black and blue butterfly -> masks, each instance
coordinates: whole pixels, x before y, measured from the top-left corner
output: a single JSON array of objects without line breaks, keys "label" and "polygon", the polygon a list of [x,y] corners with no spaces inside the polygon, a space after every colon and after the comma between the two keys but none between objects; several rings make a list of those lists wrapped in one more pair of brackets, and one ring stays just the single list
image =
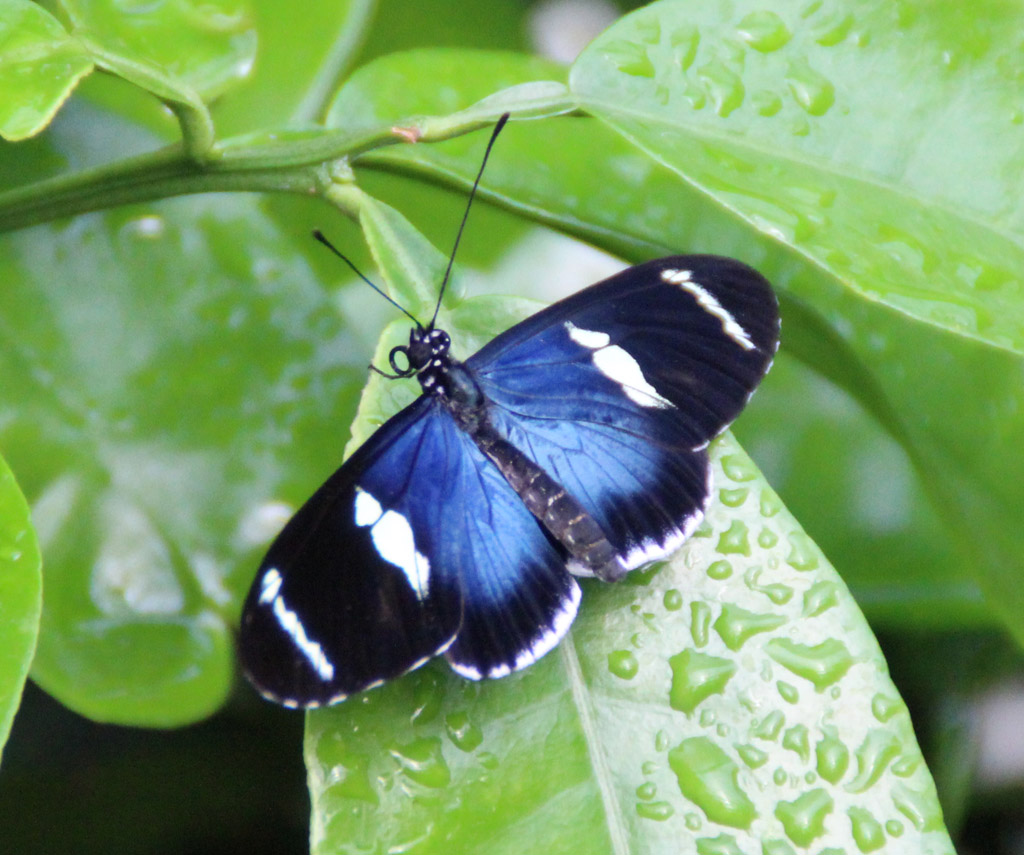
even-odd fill
[{"label": "black and blue butterfly", "polygon": [[664,257],[626,270],[552,305],[502,333],[463,363],[451,357],[449,336],[432,322],[412,327],[408,344],[391,350],[392,376],[416,376],[423,395],[384,424],[302,507],[271,545],[243,608],[240,649],[247,676],[265,696],[291,707],[331,704],[405,673],[442,654],[454,670],[469,679],[495,678],[523,668],[550,651],[569,630],[582,596],[575,576],[593,576],[608,583],[675,550],[701,521],[711,490],[707,445],[737,417],[772,362],[778,344],[779,316],[773,289],[760,274],[736,260],[706,255]]}]

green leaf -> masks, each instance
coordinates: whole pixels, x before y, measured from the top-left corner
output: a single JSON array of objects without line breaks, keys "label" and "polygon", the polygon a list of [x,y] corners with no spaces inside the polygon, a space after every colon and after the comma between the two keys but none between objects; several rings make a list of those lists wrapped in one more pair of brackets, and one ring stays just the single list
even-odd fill
[{"label": "green leaf", "polygon": [[[950,548],[945,523],[930,501],[907,453],[856,400],[784,352],[778,355],[771,372],[734,431],[754,459],[762,462],[765,475],[825,554],[831,556],[875,631],[903,633],[912,629],[959,633],[971,626],[991,626],[997,622],[957,552]],[[784,318],[783,329],[792,333]]]},{"label": "green leaf", "polygon": [[[132,61],[165,70],[165,75],[179,80],[206,99],[217,96],[247,77],[255,57],[257,37],[248,3],[244,0],[184,0],[141,5],[129,12],[116,0],[62,0],[62,5],[76,28],[93,41],[125,59],[124,69],[116,69],[117,73],[128,72]],[[126,78],[145,87],[151,78],[147,73],[138,81],[132,75]]]},{"label": "green leaf", "polygon": [[13,719],[20,702],[22,692],[36,645],[41,608],[41,559],[27,504],[5,461],[0,457],[0,753],[8,737]]},{"label": "green leaf", "polygon": [[93,63],[86,49],[48,12],[31,0],[0,0],[0,136],[13,141],[25,139],[38,133],[45,128],[80,80],[92,71]]},{"label": "green leaf", "polygon": [[344,847],[415,848],[417,852],[519,852],[524,839],[537,851],[607,852],[780,851],[873,848],[887,843],[903,852],[952,852],[930,777],[920,757],[907,712],[890,680],[878,646],[840,579],[729,436],[716,442],[713,455],[717,497],[701,530],[668,563],[635,574],[618,586],[587,582],[581,613],[565,642],[537,665],[501,681],[469,684],[437,662],[393,684],[307,718],[306,751],[313,805],[312,852],[334,852]]},{"label": "green leaf", "polygon": [[74,25],[75,35],[69,35],[58,21],[36,4],[25,0],[1,0],[0,11],[0,134],[11,140],[25,139],[45,127],[80,79],[99,66],[157,96],[171,107],[182,122],[189,152],[201,154],[208,150],[213,140],[212,124],[201,99],[217,96],[248,75],[255,57],[256,35],[245,0],[225,0],[155,4],[128,13],[112,0],[84,3],[68,0],[62,4]]},{"label": "green leaf", "polygon": [[374,57],[426,46],[449,45],[497,50],[527,50],[530,40],[527,25],[528,7],[513,3],[490,2],[469,12],[463,0],[387,0],[386,15],[381,14],[368,35],[361,55],[364,61]]},{"label": "green leaf", "polygon": [[[82,218],[70,228],[38,228],[7,237],[0,263],[0,367],[5,395],[0,408],[0,442],[31,500],[46,560],[46,601],[33,678],[64,704],[97,720],[164,726],[194,721],[219,708],[234,679],[234,633],[239,605],[285,500],[298,504],[339,455],[366,366],[334,306],[291,241],[243,200],[205,198]],[[68,287],[67,258],[74,258],[76,287]]]},{"label": "green leaf", "polygon": [[[382,127],[390,127],[401,118],[425,113],[440,116],[456,113],[497,92],[540,81],[561,82],[565,75],[564,69],[549,61],[509,52],[435,48],[390,55],[358,69],[338,91],[328,111],[326,122],[329,127],[343,128],[354,134],[374,131]],[[455,86],[439,86],[435,74],[443,81],[459,84]],[[430,68],[430,74],[423,75],[424,68]],[[551,95],[551,89],[544,89],[544,95]],[[458,140],[446,144],[453,146]]]},{"label": "green leaf", "polygon": [[[208,153],[214,141],[214,127],[204,100],[217,97],[248,75],[255,59],[256,33],[246,0],[217,0],[211,3],[191,1],[151,4],[128,11],[113,0],[83,3],[78,0],[65,0],[64,6],[75,27],[75,33],[98,67],[156,96],[172,111],[180,126],[186,153],[198,160]],[[145,119],[162,132],[167,130],[165,113],[155,111],[116,82],[94,80],[85,90],[97,100]]]},{"label": "green leaf", "polygon": [[[968,623],[994,621],[976,585],[965,572],[963,559],[949,547],[943,523],[926,494],[907,448],[913,445],[896,410],[853,348],[803,301],[790,298],[782,302],[786,346],[754,406],[746,411],[737,435],[752,438],[751,452],[755,459],[767,461],[769,479],[826,554],[841,557],[843,574],[875,629],[887,624],[904,628],[909,622],[928,627],[961,627]],[[790,354],[805,364],[801,366],[786,357]]]},{"label": "green leaf", "polygon": [[[1024,128],[1014,131],[1019,88],[1012,75],[990,73],[1019,57],[1019,35],[1024,25],[1024,11],[993,26],[994,17],[975,7],[965,31],[960,3],[903,4],[899,10],[877,0],[821,4],[809,13],[801,2],[778,2],[768,14],[754,4],[706,5],[695,14],[688,4],[665,0],[621,20],[590,45],[573,67],[570,86],[592,111],[684,178],[773,238],[795,246],[861,297],[876,300],[939,328],[1024,352],[1024,316],[1011,284],[1023,258],[1007,207],[1021,204],[1008,185],[990,181],[1024,156]],[[922,54],[942,69],[932,77],[913,76],[910,59],[920,63]],[[963,168],[953,181],[947,168],[949,151]],[[913,82],[891,99],[893,80]],[[904,132],[898,140],[888,138],[897,126]],[[1003,128],[991,122],[996,115],[1005,118]],[[955,43],[956,56],[942,56]]]},{"label": "green leaf", "polygon": [[398,211],[369,197],[365,197],[359,208],[359,221],[372,254],[388,285],[392,297],[425,324],[433,311],[444,276],[448,261],[416,231]]}]

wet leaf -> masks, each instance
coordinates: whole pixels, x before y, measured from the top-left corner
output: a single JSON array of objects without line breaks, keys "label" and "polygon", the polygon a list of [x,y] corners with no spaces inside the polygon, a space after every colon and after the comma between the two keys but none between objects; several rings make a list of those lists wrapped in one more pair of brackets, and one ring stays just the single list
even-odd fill
[{"label": "wet leaf", "polygon": [[930,777],[920,755],[909,719],[870,631],[841,580],[731,438],[718,441],[713,455],[718,497],[698,533],[666,564],[635,574],[619,585],[586,584],[580,615],[566,640],[537,665],[499,681],[470,684],[437,662],[394,683],[308,717],[306,749],[313,804],[312,852],[321,854],[351,848],[413,848],[420,853],[512,851],[525,838],[538,850],[595,852],[752,851],[769,842],[778,850],[852,848],[865,837],[905,852],[952,852]]},{"label": "wet leaf", "polygon": [[85,48],[67,32],[58,20],[36,3],[29,0],[0,0],[0,136],[10,140],[21,140],[35,135],[45,127],[81,79],[93,70],[93,62]]},{"label": "wet leaf", "polygon": [[28,506],[6,463],[0,458],[0,752],[8,736],[14,716],[18,708],[37,640],[41,605],[41,560]]},{"label": "wet leaf", "polygon": [[[149,70],[155,68],[163,70],[167,88],[176,88],[177,80],[207,99],[216,96],[249,75],[255,56],[257,39],[248,3],[244,0],[166,0],[143,4],[114,0],[62,0],[62,5],[76,28],[123,59],[117,72],[148,89],[158,73]],[[131,66],[135,63],[148,67],[137,82]]]},{"label": "wet leaf", "polygon": [[[1012,522],[1024,497],[1024,460],[1003,453],[1024,439],[1019,373],[1024,352],[1024,303],[1015,284],[1024,268],[1020,242],[1019,198],[999,176],[1014,171],[1024,149],[1024,133],[1013,118],[1018,89],[1016,73],[1024,16],[1015,27],[1003,15],[964,19],[959,4],[888,4],[872,2],[819,4],[808,13],[799,3],[776,4],[770,24],[787,35],[758,46],[743,34],[755,7],[704,6],[698,13],[672,1],[654,4],[610,27],[575,63],[570,86],[591,110],[646,152],[752,227],[810,262],[808,269],[781,282],[838,330],[888,399],[883,419],[895,411],[904,425],[898,436],[989,601],[1019,639],[1024,637],[1020,528]],[[926,77],[912,73],[924,56],[942,71]]]},{"label": "wet leaf", "polygon": [[[80,218],[72,226],[35,229],[8,237],[1,263],[6,286],[0,295],[0,371],[6,380],[0,440],[32,503],[46,561],[46,595],[33,679],[67,705],[97,720],[166,726],[191,721],[217,710],[234,680],[234,631],[240,601],[266,544],[283,518],[282,502],[297,503],[340,456],[365,364],[347,342],[346,324],[290,239],[243,203],[198,198],[161,207]],[[74,278],[68,281],[68,259],[74,258]]]}]

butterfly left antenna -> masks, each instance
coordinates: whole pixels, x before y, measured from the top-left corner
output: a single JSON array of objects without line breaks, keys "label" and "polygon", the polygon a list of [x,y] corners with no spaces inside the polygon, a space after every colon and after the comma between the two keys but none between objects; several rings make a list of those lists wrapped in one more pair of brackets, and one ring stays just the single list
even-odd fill
[{"label": "butterfly left antenna", "polygon": [[343,254],[317,229],[312,232],[313,237],[324,245],[351,268],[354,273],[386,300],[406,315],[422,330],[423,326],[418,319],[365,276],[354,264],[350,259]]},{"label": "butterfly left antenna", "polygon": [[485,151],[481,165],[470,192],[463,217],[459,227],[440,290],[438,298],[430,324],[428,329],[433,329],[442,301],[444,292],[448,283],[456,254],[468,217],[469,212],[492,148],[498,136],[510,117],[510,113],[505,113],[499,119],[495,126]]}]

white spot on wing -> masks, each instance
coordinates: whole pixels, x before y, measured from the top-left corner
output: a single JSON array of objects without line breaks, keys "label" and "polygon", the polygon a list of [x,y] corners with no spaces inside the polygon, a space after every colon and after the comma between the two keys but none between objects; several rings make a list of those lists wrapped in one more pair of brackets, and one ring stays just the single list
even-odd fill
[{"label": "white spot on wing", "polygon": [[647,407],[664,408],[673,406],[671,402],[659,395],[654,387],[647,382],[637,361],[626,351],[618,346],[608,346],[595,351],[592,358],[595,365],[602,373],[619,384],[627,396],[638,405]]},{"label": "white spot on wing", "polygon": [[292,640],[298,649],[321,678],[327,683],[334,677],[334,666],[328,659],[320,644],[310,638],[297,614],[286,606],[280,592],[283,579],[277,568],[270,568],[264,574],[261,580],[258,602],[262,605],[270,605],[272,612],[280,627]]},{"label": "white spot on wing", "polygon": [[692,276],[692,272],[688,270],[670,269],[664,269],[661,274],[661,278],[666,282],[672,284],[680,284],[691,281]]},{"label": "white spot on wing", "polygon": [[716,317],[721,321],[723,330],[727,336],[746,350],[756,349],[756,346],[744,329],[713,295],[697,283],[692,281],[692,273],[688,270],[667,269],[662,271],[662,279],[666,282],[677,285],[695,297],[699,306],[710,314]]},{"label": "white spot on wing", "polygon": [[371,535],[378,553],[386,560],[402,570],[419,599],[425,599],[428,594],[430,564],[426,557],[416,550],[412,529],[406,518],[395,511],[389,509],[371,529]]},{"label": "white spot on wing", "polygon": [[628,398],[640,406],[658,408],[673,407],[672,403],[660,395],[657,391],[645,378],[638,362],[625,350],[617,345],[610,345],[610,337],[607,333],[582,329],[567,321],[565,325],[571,339],[582,346],[593,351],[592,361],[599,371],[621,387]]},{"label": "white spot on wing", "polygon": [[383,509],[377,500],[370,494],[362,490],[357,488],[354,509],[354,520],[357,526],[363,527],[374,524],[383,515]]},{"label": "white spot on wing", "polygon": [[261,582],[260,596],[258,602],[261,604],[266,604],[271,602],[277,597],[283,580],[279,572],[276,568],[270,568],[264,575]]},{"label": "white spot on wing", "polygon": [[370,534],[375,548],[380,556],[403,572],[418,599],[423,600],[429,595],[429,584],[430,564],[428,559],[416,549],[412,528],[404,516],[393,510],[384,511],[379,502],[369,493],[361,489],[357,489],[354,507],[354,522],[361,527],[371,526]]},{"label": "white spot on wing", "polygon": [[582,329],[577,327],[570,322],[566,322],[565,326],[569,333],[570,338],[577,343],[589,349],[597,349],[605,347],[610,344],[610,336],[606,333]]}]

